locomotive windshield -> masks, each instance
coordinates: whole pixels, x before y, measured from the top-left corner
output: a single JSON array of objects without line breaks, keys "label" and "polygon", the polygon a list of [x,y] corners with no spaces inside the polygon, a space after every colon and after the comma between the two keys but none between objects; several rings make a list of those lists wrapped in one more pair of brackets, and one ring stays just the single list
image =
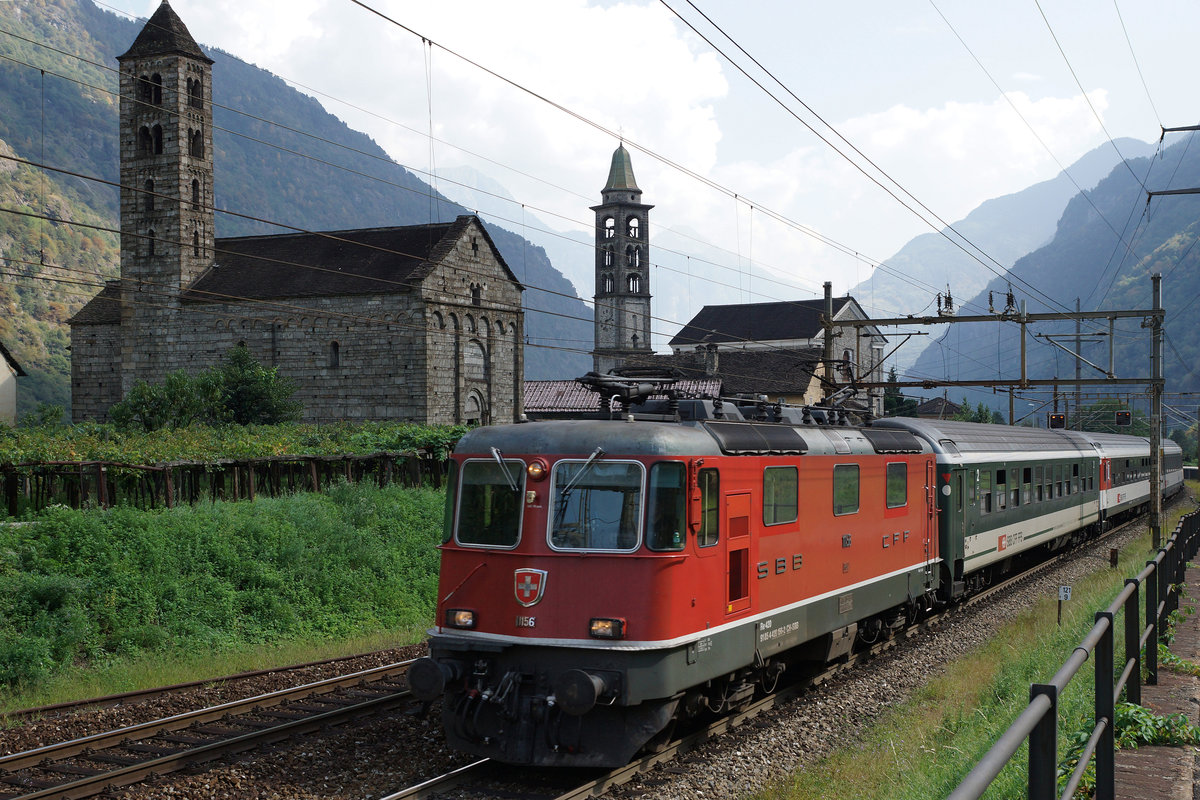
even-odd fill
[{"label": "locomotive windshield", "polygon": [[551,546],[558,549],[608,550],[631,550],[639,545],[642,499],[643,466],[636,462],[606,462],[590,459],[586,461],[560,461],[554,467],[554,504],[550,537]]},{"label": "locomotive windshield", "polygon": [[502,547],[514,547],[519,539],[525,470],[523,461],[517,460],[503,461],[503,471],[500,463],[494,460],[469,460],[462,466],[457,535],[458,543]]}]

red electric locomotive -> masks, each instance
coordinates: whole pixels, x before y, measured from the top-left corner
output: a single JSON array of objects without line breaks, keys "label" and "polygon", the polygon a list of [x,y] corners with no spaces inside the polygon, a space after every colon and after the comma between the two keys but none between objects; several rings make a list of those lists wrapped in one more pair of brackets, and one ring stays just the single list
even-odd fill
[{"label": "red electric locomotive", "polygon": [[[761,685],[769,690],[788,663],[837,659],[858,639],[869,641],[932,603],[938,580],[934,461],[930,447],[908,431],[849,426],[837,411],[673,399],[647,404],[617,418],[539,422],[475,429],[456,446],[448,492],[436,628],[430,632],[430,656],[415,663],[408,674],[415,694],[426,701],[441,697],[446,736],[454,748],[513,763],[558,766],[616,766],[668,734],[676,721],[747,702]],[[606,396],[620,392],[627,404],[657,387],[595,378]]]}]

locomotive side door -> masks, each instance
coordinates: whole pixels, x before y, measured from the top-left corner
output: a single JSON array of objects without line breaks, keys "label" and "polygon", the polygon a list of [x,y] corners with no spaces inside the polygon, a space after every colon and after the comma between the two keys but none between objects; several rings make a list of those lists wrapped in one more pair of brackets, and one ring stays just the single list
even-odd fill
[{"label": "locomotive side door", "polygon": [[750,545],[752,538],[750,534],[751,492],[732,492],[726,495],[726,528],[728,535],[726,581],[727,592],[726,603],[726,614],[734,614],[750,607],[750,570],[751,558]]},{"label": "locomotive side door", "polygon": [[[925,565],[925,590],[931,588],[933,581],[933,561],[936,557],[937,543],[936,535],[938,504],[938,486],[936,470],[936,465],[933,459],[929,459],[926,463],[926,506],[923,524],[924,555]],[[957,502],[961,503],[961,473],[959,473],[958,482]],[[948,497],[947,508],[955,501]],[[952,489],[952,485],[948,480],[947,487]]]}]

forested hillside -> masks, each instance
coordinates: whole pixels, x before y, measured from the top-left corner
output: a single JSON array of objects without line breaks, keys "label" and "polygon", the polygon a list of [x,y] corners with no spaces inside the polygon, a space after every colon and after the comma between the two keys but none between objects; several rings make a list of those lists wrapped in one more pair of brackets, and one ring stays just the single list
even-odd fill
[{"label": "forested hillside", "polygon": [[[30,375],[19,384],[22,413],[45,401],[67,406],[69,362],[65,321],[118,270],[116,182],[118,178],[116,56],[126,50],[142,25],[99,9],[87,0],[27,0],[0,4],[0,157],[0,203],[0,308],[0,337]],[[313,231],[450,220],[467,211],[433,192],[428,185],[389,158],[369,137],[350,129],[310,98],[290,88],[279,78],[201,42],[214,61],[214,132],[216,205],[246,217],[217,213],[218,236],[279,232],[284,229],[245,219],[250,217]],[[541,250],[514,233],[490,224],[488,230],[514,273],[526,284],[526,334],[531,341],[567,341],[572,348],[592,337],[591,312]],[[553,347],[529,351],[526,360],[528,378],[575,377],[590,368],[590,357]],[[53,167],[57,172],[24,165],[13,158]],[[41,221],[42,216],[95,227]]]}]

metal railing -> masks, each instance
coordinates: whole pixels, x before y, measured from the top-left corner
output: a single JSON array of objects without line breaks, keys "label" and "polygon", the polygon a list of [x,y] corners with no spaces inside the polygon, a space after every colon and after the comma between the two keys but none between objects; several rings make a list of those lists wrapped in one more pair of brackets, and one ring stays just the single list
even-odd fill
[{"label": "metal railing", "polygon": [[[1115,706],[1124,691],[1126,702],[1141,704],[1142,670],[1144,665],[1147,685],[1158,684],[1158,643],[1169,615],[1178,607],[1177,585],[1181,583],[1188,559],[1195,557],[1200,540],[1200,510],[1182,518],[1171,537],[1135,578],[1127,579],[1123,590],[1105,610],[1096,613],[1096,623],[1049,683],[1031,685],[1029,705],[949,796],[947,800],[978,800],[1025,742],[1029,740],[1028,800],[1049,800],[1072,797],[1094,755],[1096,800],[1113,800],[1115,775]],[[1093,731],[1061,795],[1057,791],[1058,700],[1067,685],[1093,655],[1095,700]],[[1114,681],[1115,614],[1124,610],[1124,665],[1120,677]],[[1144,612],[1139,596],[1145,593]]]}]

